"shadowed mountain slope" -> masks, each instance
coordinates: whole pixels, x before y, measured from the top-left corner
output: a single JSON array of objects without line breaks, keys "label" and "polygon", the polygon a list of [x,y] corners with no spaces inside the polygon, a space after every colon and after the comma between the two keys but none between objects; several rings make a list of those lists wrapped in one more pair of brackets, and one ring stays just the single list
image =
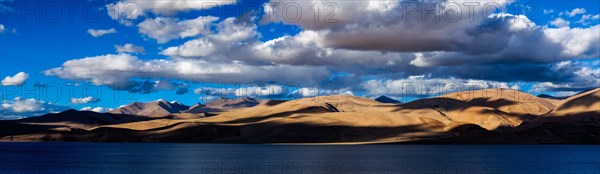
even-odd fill
[{"label": "shadowed mountain slope", "polygon": [[242,98],[234,98],[236,99],[221,98],[211,102],[205,104],[205,105],[201,104],[197,104],[189,108],[188,110],[184,111],[184,113],[215,113],[227,111],[242,108],[252,107],[258,105],[259,103],[258,101],[252,98],[246,97]]},{"label": "shadowed mountain slope", "polygon": [[518,127],[516,130],[520,135],[534,139],[538,142],[547,143],[585,143],[596,144],[600,143],[600,88],[597,88],[569,97],[559,106],[555,110],[548,114],[537,118]]},{"label": "shadowed mountain slope", "polygon": [[448,129],[452,129],[455,126],[466,124],[473,124],[478,125],[489,130],[493,130],[504,127],[515,127],[519,125],[524,121],[532,119],[537,116],[545,114],[551,111],[555,106],[546,101],[526,93],[514,90],[502,89],[486,89],[452,93],[437,97],[417,100],[400,105],[395,111],[405,114],[416,114],[442,121],[449,125]]},{"label": "shadowed mountain slope", "polygon": [[144,121],[151,120],[153,119],[145,116],[128,115],[126,114],[120,114],[100,113],[89,111],[79,111],[71,109],[60,113],[41,115],[43,116],[31,117],[13,121],[15,122],[31,124],[46,125],[66,126],[74,128],[89,128],[104,125],[117,124]]},{"label": "shadowed mountain slope", "polygon": [[374,100],[381,103],[401,103],[400,101],[390,98],[386,96],[380,96],[374,99]]},{"label": "shadowed mountain slope", "polygon": [[181,112],[189,109],[189,106],[187,106],[178,102],[168,102],[162,99],[156,101],[147,103],[135,102],[129,105],[122,107],[109,111],[109,113],[117,114],[140,115],[152,117],[162,117],[170,115],[176,113],[181,113]]},{"label": "shadowed mountain slope", "polygon": [[537,118],[533,120],[529,123],[528,127],[545,123],[551,122],[555,122],[577,124],[596,124],[600,125],[600,88],[595,89],[587,91],[583,93],[572,96],[568,98],[560,105],[554,110],[548,114]]}]

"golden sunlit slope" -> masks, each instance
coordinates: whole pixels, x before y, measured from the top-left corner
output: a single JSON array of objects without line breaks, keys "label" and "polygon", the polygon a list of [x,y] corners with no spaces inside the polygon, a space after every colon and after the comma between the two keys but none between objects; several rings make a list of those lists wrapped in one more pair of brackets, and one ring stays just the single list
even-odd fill
[{"label": "golden sunlit slope", "polygon": [[557,116],[561,115],[563,116],[567,114],[586,112],[600,112],[600,87],[595,89],[591,90],[574,95],[568,98],[560,105],[551,114]]},{"label": "golden sunlit slope", "polygon": [[[187,122],[200,122],[223,123],[231,123],[235,120],[240,120],[246,118],[256,118],[257,121],[261,117],[277,114],[297,112],[308,113],[312,113],[333,112],[328,109],[324,103],[318,103],[313,101],[307,102],[311,99],[299,99],[301,100],[285,101],[266,101],[256,106],[249,108],[241,108],[227,112],[223,112],[219,109],[220,115],[212,117],[194,120],[184,120]],[[177,121],[164,119],[162,120],[157,120],[146,122],[142,122],[120,125],[114,125],[109,127],[130,128],[139,130],[152,129],[172,124],[184,122],[183,120]],[[213,104],[212,107],[219,107],[231,102],[225,102],[215,101],[224,104]],[[246,123],[254,123],[250,121],[246,121]],[[197,107],[200,108],[207,108],[205,107]]]},{"label": "golden sunlit slope", "polygon": [[555,106],[559,106],[560,105],[564,102],[567,97],[557,97],[546,94],[540,94],[542,95],[538,95],[538,97],[551,103]]},{"label": "golden sunlit slope", "polygon": [[[439,97],[418,100],[403,104],[385,104],[366,98],[345,95],[323,96],[286,101],[265,101],[254,107],[244,108],[223,112],[216,116],[192,120],[188,119],[184,121],[158,120],[120,125],[114,125],[108,126],[141,130],[160,128],[152,126],[164,126],[184,122],[199,122],[223,125],[244,125],[268,122],[282,124],[298,123],[320,125],[371,126],[385,127],[422,124],[435,126],[437,129],[449,125],[446,129],[451,129],[456,126],[469,123],[478,125],[487,129],[492,130],[502,126],[515,127],[521,124],[523,120],[528,119],[534,115],[542,114],[550,111],[551,104],[543,101],[537,102],[539,98],[528,94],[512,90],[502,90],[502,94],[492,95],[492,90],[479,90],[448,94],[449,98]],[[527,109],[523,107],[531,107],[535,109]]]},{"label": "golden sunlit slope", "polygon": [[308,142],[325,142],[330,140],[334,142],[367,140],[372,141],[396,141],[412,139],[418,137],[438,136],[444,129],[445,123],[423,116],[419,116],[411,114],[406,115],[393,111],[399,106],[394,104],[384,104],[365,98],[342,95],[335,95],[301,99],[289,101],[266,101],[254,107],[244,108],[222,113],[217,116],[188,120],[158,120],[116,125],[104,126],[97,129],[113,128],[137,130],[146,130],[153,133],[166,134],[172,134],[181,130],[192,129],[196,126],[236,127],[241,131],[241,137],[253,137],[248,139],[259,139],[266,142],[285,142],[291,139],[298,141],[304,140]]},{"label": "golden sunlit slope", "polygon": [[523,137],[527,137],[541,143],[572,143],[595,144],[600,143],[600,88],[588,91],[566,98],[563,103],[550,113],[536,118],[519,126],[515,131],[516,132]]},{"label": "golden sunlit slope", "polygon": [[[551,103],[529,94],[515,90],[501,89],[486,89],[482,90],[478,90],[452,93],[437,97],[418,100],[401,105],[399,112],[406,113],[416,112],[420,115],[437,116],[432,118],[442,121],[448,120],[454,123],[447,128],[449,129],[462,123],[469,123],[478,125],[489,130],[493,130],[502,127],[515,127],[519,125],[524,121],[549,112],[554,107]],[[434,112],[436,112],[444,118],[440,119]]]},{"label": "golden sunlit slope", "polygon": [[296,100],[287,101],[283,102],[279,101],[266,101],[254,107],[240,109],[222,113],[215,117],[203,119],[203,121],[212,122],[221,122],[237,120],[241,120],[245,118],[254,118],[270,116],[271,117],[284,116],[288,116],[292,114],[311,114],[333,112],[350,112],[359,110],[365,112],[374,109],[369,107],[382,104],[369,99],[352,96],[338,95],[334,96],[324,96],[308,98],[304,98]]},{"label": "golden sunlit slope", "polygon": [[241,109],[223,113],[217,116],[208,118],[201,119],[202,122],[232,125],[241,125],[265,122],[280,123],[301,123],[319,125],[367,126],[388,127],[394,126],[424,124],[425,125],[433,123],[437,126],[443,126],[443,122],[427,119],[428,116],[419,116],[415,114],[402,114],[398,112],[393,112],[397,109],[398,105],[380,103],[370,99],[361,97],[342,95],[335,95],[333,96],[322,96],[310,98],[305,98],[283,102],[279,101],[275,102],[264,102],[254,107]]},{"label": "golden sunlit slope", "polygon": [[578,94],[565,99],[563,103],[550,113],[541,117],[532,120],[531,125],[537,125],[542,123],[551,122],[556,122],[567,123],[582,124],[591,123],[600,125],[600,87],[595,89]]},{"label": "golden sunlit slope", "polygon": [[[391,128],[395,127],[418,126],[418,130],[411,129],[412,133],[424,133],[441,132],[465,124],[475,124],[490,130],[503,126],[512,127],[518,126],[524,120],[515,113],[507,113],[503,111],[519,110],[508,107],[505,105],[518,105],[518,101],[510,100],[511,94],[503,97],[492,97],[488,98],[482,97],[475,101],[481,100],[495,102],[486,107],[479,103],[473,103],[456,99],[439,97],[419,100],[399,105],[380,103],[370,99],[353,96],[336,95],[301,99],[289,101],[267,101],[253,107],[240,109],[224,112],[217,116],[201,119],[172,122],[158,120],[120,125],[112,125],[107,127],[113,127],[137,129],[142,126],[144,130],[161,128],[151,126],[177,125],[181,126],[185,123],[204,123],[214,125],[237,126],[244,126],[269,125],[288,125],[301,124],[317,126],[378,127]],[[401,137],[405,138],[416,135],[403,133]],[[248,130],[245,134],[255,134]],[[450,94],[451,97],[459,94]],[[531,115],[538,113],[532,111]],[[479,91],[473,91],[476,95]]]},{"label": "golden sunlit slope", "polygon": [[549,102],[536,96],[518,90],[502,89],[484,89],[480,90],[450,93],[442,96],[467,102],[471,105],[478,106],[495,108],[506,113],[516,115],[540,115],[548,113],[556,106]]}]

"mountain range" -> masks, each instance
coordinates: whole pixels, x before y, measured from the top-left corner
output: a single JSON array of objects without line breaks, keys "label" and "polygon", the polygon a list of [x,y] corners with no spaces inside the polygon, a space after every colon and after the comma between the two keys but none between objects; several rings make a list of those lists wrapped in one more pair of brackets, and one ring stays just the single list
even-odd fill
[{"label": "mountain range", "polygon": [[399,101],[386,96],[380,96],[374,99],[374,100],[381,103],[402,103]]},{"label": "mountain range", "polygon": [[205,104],[198,103],[192,106],[188,106],[176,101],[170,102],[161,99],[156,101],[147,103],[135,102],[126,106],[123,106],[107,112],[113,114],[121,114],[145,116],[155,118],[169,117],[172,118],[200,118],[215,115],[222,112],[247,107],[251,107],[259,104],[259,102],[252,98],[244,97],[246,98],[221,98]]},{"label": "mountain range", "polygon": [[267,100],[259,101],[253,98],[221,99],[209,103],[190,106],[177,102],[169,102],[162,100],[146,103],[136,102],[105,113],[71,110],[60,113],[9,121],[0,121],[0,141],[83,141],[106,142],[191,142],[214,143],[350,143],[354,144],[383,143],[430,143],[439,144],[462,143],[477,143],[554,144],[563,143],[600,144],[600,87],[565,98],[539,97],[521,91],[505,89],[489,89],[459,92],[402,103],[385,96],[374,99],[343,95],[323,96],[290,100]]}]

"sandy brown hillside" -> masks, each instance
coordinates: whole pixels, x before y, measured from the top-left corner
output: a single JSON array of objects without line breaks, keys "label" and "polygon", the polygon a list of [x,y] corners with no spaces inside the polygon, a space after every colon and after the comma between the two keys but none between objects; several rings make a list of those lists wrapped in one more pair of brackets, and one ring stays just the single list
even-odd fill
[{"label": "sandy brown hillside", "polygon": [[550,113],[542,116],[523,124],[514,131],[523,137],[527,137],[542,143],[589,143],[596,144],[600,143],[600,88],[588,91],[567,98],[563,103]]},{"label": "sandy brown hillside", "polygon": [[515,127],[521,124],[522,122],[550,112],[555,106],[548,102],[532,95],[515,90],[501,89],[485,89],[483,90],[478,90],[452,93],[432,98],[418,100],[403,104],[396,110],[404,114],[415,114],[430,117],[440,121],[449,121],[448,129],[465,123],[478,125],[489,130],[494,130],[501,127]]},{"label": "sandy brown hillside", "polygon": [[555,115],[559,115],[569,113],[584,111],[600,111],[600,87],[595,89],[591,90],[580,93],[567,98],[562,104],[557,107],[553,113]]},{"label": "sandy brown hillside", "polygon": [[495,108],[505,113],[517,115],[540,115],[548,113],[556,106],[549,102],[536,96],[518,90],[502,89],[482,89],[484,90],[479,90],[451,93],[442,96],[454,99],[464,101],[471,105],[476,106]]},{"label": "sandy brown hillside", "polygon": [[246,97],[242,98],[234,98],[236,99],[221,98],[211,102],[205,104],[205,105],[201,104],[197,104],[191,107],[187,110],[182,112],[187,113],[219,113],[236,109],[251,107],[258,105],[259,103],[258,101],[252,98]]},{"label": "sandy brown hillside", "polygon": [[266,101],[254,107],[238,109],[220,114],[217,119],[224,117],[251,117],[263,115],[268,115],[280,113],[312,113],[335,112],[347,112],[366,109],[370,106],[379,105],[380,103],[369,99],[351,96],[339,95],[333,96],[325,96],[309,98],[304,98],[296,100],[286,101]]},{"label": "sandy brown hillside", "polygon": [[532,124],[539,124],[547,122],[553,122],[572,123],[576,124],[595,123],[600,125],[600,88],[596,88],[596,89],[584,92],[570,97],[564,100],[564,102],[560,105],[552,112],[542,117],[537,118],[530,123]]},{"label": "sandy brown hillside", "polygon": [[241,98],[235,98],[233,99],[223,98],[210,102],[206,104],[206,107],[215,108],[224,110],[228,110],[241,108],[252,107],[258,105],[259,103],[256,99],[248,97],[245,97]]},{"label": "sandy brown hillside", "polygon": [[[232,124],[244,124],[279,120],[291,118],[300,115],[305,115],[316,116],[307,120],[299,118],[292,118],[296,121],[319,122],[330,122],[334,121],[352,123],[359,123],[359,121],[351,119],[327,118],[319,119],[318,115],[328,114],[349,115],[356,115],[356,117],[363,117],[377,122],[377,117],[369,117],[375,113],[379,113],[379,115],[395,115],[392,113],[386,113],[394,108],[384,106],[394,106],[387,104],[383,104],[370,99],[352,96],[340,95],[333,96],[324,96],[287,101],[284,102],[280,101],[271,102],[271,101],[264,102],[254,107],[235,110],[229,112],[225,112],[215,117],[203,119],[202,122],[208,122]],[[369,121],[364,121],[361,123],[366,123]]]},{"label": "sandy brown hillside", "polygon": [[[330,125],[356,127],[360,126],[373,127],[397,127],[413,125],[419,125],[428,129],[424,132],[438,132],[451,129],[457,126],[465,124],[475,124],[490,130],[500,127],[516,127],[524,120],[529,119],[537,114],[549,112],[549,108],[545,107],[547,103],[533,103],[528,100],[539,100],[535,97],[511,90],[505,90],[506,94],[500,96],[488,97],[484,96],[464,101],[445,97],[440,97],[418,100],[403,104],[390,104],[382,103],[366,98],[342,95],[314,97],[288,101],[267,101],[253,107],[239,109],[221,113],[217,116],[193,120],[178,121],[166,120],[156,120],[118,125],[111,125],[107,127],[141,130],[157,129],[163,126],[178,124],[186,122],[197,122],[222,125],[237,126],[242,126],[262,124],[305,124],[326,126]],[[515,101],[514,94],[521,96],[528,102]],[[481,94],[488,91],[474,91],[463,93],[476,94]],[[535,107],[535,110],[525,110],[520,107]],[[461,93],[454,93],[449,95],[456,98]],[[509,114],[505,111],[514,111]]]},{"label": "sandy brown hillside", "polygon": [[[419,100],[403,104],[389,104],[377,102],[370,99],[352,96],[341,95],[306,98],[289,101],[267,101],[253,107],[239,109],[221,113],[217,116],[192,120],[178,121],[157,120],[106,126],[104,127],[140,130],[152,130],[175,131],[173,126],[182,129],[188,129],[183,127],[200,124],[206,124],[224,126],[231,126],[240,128],[244,135],[248,137],[259,137],[265,141],[274,141],[292,137],[300,137],[309,136],[299,131],[281,131],[301,127],[328,127],[335,126],[353,128],[368,127],[384,129],[412,127],[416,129],[396,130],[395,134],[378,137],[370,137],[374,140],[384,141],[446,135],[444,132],[461,125],[470,124],[475,124],[490,130],[500,127],[516,127],[524,120],[528,119],[536,114],[548,112],[549,108],[545,108],[544,102],[538,105],[517,101],[506,95],[486,98],[480,97],[474,100],[465,101],[444,97],[439,97]],[[537,110],[519,110],[521,106],[535,106]],[[281,132],[268,132],[272,127],[278,127]],[[534,98],[530,100],[537,100],[537,98],[519,93],[515,94]],[[313,133],[312,137],[324,137],[324,135]],[[362,135],[359,139],[369,139],[368,135]],[[484,106],[486,100],[493,103]],[[525,112],[525,117],[516,113]],[[455,93],[449,96],[456,96],[459,94]],[[510,89],[506,92],[515,92]],[[509,113],[504,111],[514,111]],[[479,91],[472,92],[477,94]]]},{"label": "sandy brown hillside", "polygon": [[173,134],[182,130],[197,129],[199,125],[207,125],[216,126],[220,128],[225,127],[229,129],[239,129],[240,136],[218,141],[245,141],[250,140],[258,142],[347,142],[380,141],[404,141],[420,137],[427,137],[448,136],[444,131],[445,123],[430,118],[413,115],[404,115],[394,111],[399,105],[380,103],[370,99],[352,96],[336,95],[301,99],[289,101],[267,101],[253,107],[240,109],[222,113],[220,115],[201,119],[172,121],[157,120],[99,127],[97,131],[109,128],[127,129],[164,134]]},{"label": "sandy brown hillside", "polygon": [[[587,92],[569,99],[558,107],[537,97],[515,90],[498,90],[489,89],[447,94],[443,96],[418,100],[401,104],[382,103],[366,98],[342,95],[325,96],[285,101],[274,100],[261,102],[254,106],[238,105],[234,103],[255,103],[244,99],[233,102],[221,102],[211,107],[220,107],[235,105],[243,108],[226,110],[214,116],[204,118],[174,119],[168,118],[104,125],[83,131],[54,132],[50,135],[42,134],[16,135],[17,139],[29,141],[39,140],[40,137],[60,141],[70,140],[83,141],[204,142],[249,143],[355,143],[422,142],[448,143],[465,142],[519,142],[523,143],[540,142],[586,142],[566,136],[548,135],[545,122],[539,121],[543,118],[570,118],[574,115],[591,115],[594,119],[598,114],[598,90]],[[551,131],[560,130],[568,130],[579,138],[588,139],[599,126],[593,125],[582,132],[570,125],[551,126]],[[540,125],[529,131],[519,132],[524,121],[529,125]],[[535,138],[539,135],[546,137],[542,140]],[[583,119],[586,124],[593,120]],[[203,104],[198,108],[207,108]]]},{"label": "sandy brown hillside", "polygon": [[[194,120],[199,122],[228,125],[244,125],[268,122],[275,123],[295,123],[318,124],[334,124],[352,126],[391,126],[407,124],[416,124],[421,123],[419,117],[412,117],[392,112],[398,105],[380,103],[370,99],[352,96],[338,95],[334,96],[326,96],[310,98],[306,98],[289,101],[266,101],[256,106],[248,108],[244,108],[221,113],[217,116]],[[134,123],[126,124],[126,127],[137,127],[133,124],[147,124],[145,122]],[[110,127],[118,127],[121,125],[114,125]],[[152,128],[147,126],[139,126],[141,127]],[[159,122],[157,120],[147,122]],[[179,122],[170,122],[173,123],[181,123]]]},{"label": "sandy brown hillside", "polygon": [[538,97],[551,103],[555,106],[558,106],[564,102],[564,100],[568,97],[557,97],[545,94],[540,94],[542,95],[538,95]]}]

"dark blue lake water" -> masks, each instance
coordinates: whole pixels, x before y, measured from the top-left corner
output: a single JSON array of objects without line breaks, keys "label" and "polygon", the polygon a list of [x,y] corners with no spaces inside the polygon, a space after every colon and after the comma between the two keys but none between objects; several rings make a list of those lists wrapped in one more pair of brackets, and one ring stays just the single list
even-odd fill
[{"label": "dark blue lake water", "polygon": [[600,146],[580,145],[342,145],[336,146],[314,145],[248,145],[226,144],[139,144],[117,143],[0,143],[0,173],[186,173],[254,173],[258,174],[281,173],[438,173],[590,173],[600,173]]}]

